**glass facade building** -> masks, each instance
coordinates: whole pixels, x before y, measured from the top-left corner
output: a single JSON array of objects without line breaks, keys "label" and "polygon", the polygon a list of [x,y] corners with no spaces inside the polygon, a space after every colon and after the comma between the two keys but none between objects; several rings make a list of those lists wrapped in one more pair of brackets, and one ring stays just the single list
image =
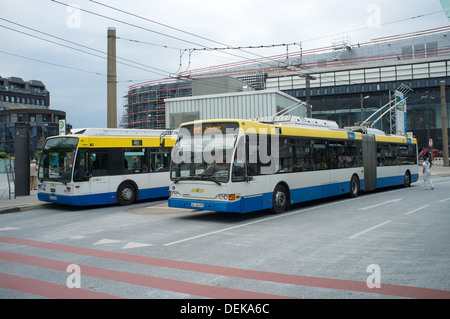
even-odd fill
[{"label": "glass facade building", "polygon": [[50,109],[50,94],[46,89],[44,84],[40,81],[33,80],[29,81],[24,81],[20,78],[15,77],[5,78],[0,77],[0,152],[4,152],[11,155],[15,153],[15,137],[17,129],[27,128],[29,133],[30,147],[30,155],[33,157],[35,153],[41,149],[45,140],[47,137],[59,134],[59,120],[66,120],[66,112]]}]

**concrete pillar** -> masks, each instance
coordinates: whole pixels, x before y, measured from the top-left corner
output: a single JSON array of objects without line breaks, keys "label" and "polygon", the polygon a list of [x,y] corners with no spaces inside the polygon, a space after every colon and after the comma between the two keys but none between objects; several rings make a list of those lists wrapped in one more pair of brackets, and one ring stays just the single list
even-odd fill
[{"label": "concrete pillar", "polygon": [[107,128],[117,128],[117,85],[116,62],[116,28],[108,28],[107,41],[108,46],[107,51],[108,51],[107,60]]},{"label": "concrete pillar", "polygon": [[30,170],[29,139],[29,133],[27,127],[16,127],[15,134],[15,196],[25,196],[30,195]]}]

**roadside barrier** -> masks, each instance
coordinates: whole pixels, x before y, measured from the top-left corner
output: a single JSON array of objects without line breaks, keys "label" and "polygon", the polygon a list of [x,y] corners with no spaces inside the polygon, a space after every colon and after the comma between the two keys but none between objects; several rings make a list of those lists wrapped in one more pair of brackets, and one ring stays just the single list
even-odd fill
[{"label": "roadside barrier", "polygon": [[441,166],[445,165],[444,164],[444,160],[443,157],[435,157],[432,161],[432,165]]}]

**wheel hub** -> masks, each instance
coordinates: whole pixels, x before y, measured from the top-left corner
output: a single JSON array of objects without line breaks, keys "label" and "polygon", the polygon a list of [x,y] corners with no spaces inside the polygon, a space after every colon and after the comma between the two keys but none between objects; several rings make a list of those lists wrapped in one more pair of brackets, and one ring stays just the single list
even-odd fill
[{"label": "wheel hub", "polygon": [[126,200],[131,200],[133,195],[133,191],[129,188],[126,188],[122,190],[122,198],[124,198]]},{"label": "wheel hub", "polygon": [[285,205],[286,201],[286,196],[284,192],[280,191],[279,190],[276,194],[275,198],[276,204],[279,207],[281,207]]}]

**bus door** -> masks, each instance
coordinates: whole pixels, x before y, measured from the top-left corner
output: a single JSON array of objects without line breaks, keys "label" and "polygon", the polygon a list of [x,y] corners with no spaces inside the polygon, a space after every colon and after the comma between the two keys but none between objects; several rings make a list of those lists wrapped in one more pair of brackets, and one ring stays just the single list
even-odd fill
[{"label": "bus door", "polygon": [[364,173],[364,191],[371,191],[376,189],[377,173],[377,160],[376,156],[377,156],[376,144],[374,135],[363,135],[362,138],[363,153]]},{"label": "bus door", "polygon": [[246,152],[246,170],[245,177],[247,185],[246,185],[244,194],[242,194],[243,204],[244,205],[243,210],[245,211],[260,210],[268,208],[271,208],[272,204],[271,183],[271,174],[267,174],[264,170],[264,166],[268,167],[272,163],[261,163],[260,158],[260,145],[257,140],[258,136],[256,135],[246,135],[245,148]]},{"label": "bus door", "polygon": [[78,184],[78,195],[84,195],[104,193],[108,192],[108,152],[100,150],[91,150],[79,149],[77,156],[77,160],[74,173],[74,182]]}]

